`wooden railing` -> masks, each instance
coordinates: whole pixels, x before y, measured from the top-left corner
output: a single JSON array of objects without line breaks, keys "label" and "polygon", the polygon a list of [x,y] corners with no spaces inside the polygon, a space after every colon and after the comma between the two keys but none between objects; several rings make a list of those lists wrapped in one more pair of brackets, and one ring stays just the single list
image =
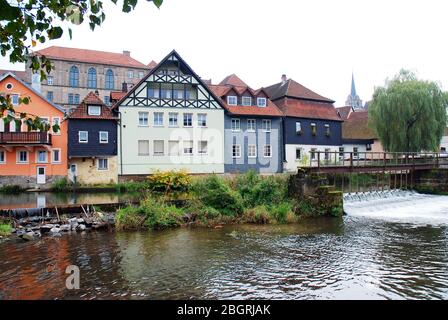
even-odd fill
[{"label": "wooden railing", "polygon": [[51,144],[51,134],[44,132],[0,132],[0,144]]}]

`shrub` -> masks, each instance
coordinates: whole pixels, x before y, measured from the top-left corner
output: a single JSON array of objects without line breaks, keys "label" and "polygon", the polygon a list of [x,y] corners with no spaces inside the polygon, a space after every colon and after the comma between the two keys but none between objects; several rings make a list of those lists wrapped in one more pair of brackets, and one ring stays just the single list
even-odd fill
[{"label": "shrub", "polygon": [[295,219],[295,215],[292,209],[292,207],[291,203],[287,202],[283,202],[277,205],[272,205],[270,208],[270,213],[273,218],[279,223],[284,223],[291,222]]},{"label": "shrub", "polygon": [[204,178],[196,180],[193,184],[192,187],[193,194],[197,196],[199,200],[203,202],[204,205],[218,210],[223,215],[230,216],[234,216],[242,213],[243,209],[243,202],[240,194],[230,188],[223,178],[215,175],[211,175]]},{"label": "shrub", "polygon": [[4,236],[7,235],[11,234],[12,231],[11,222],[9,219],[6,219],[0,218],[0,235]]},{"label": "shrub", "polygon": [[263,204],[262,206],[258,206],[250,209],[246,209],[243,214],[243,221],[249,223],[268,224],[271,220],[270,215],[267,209]]},{"label": "shrub", "polygon": [[182,170],[162,171],[157,170],[151,175],[147,177],[148,181],[148,186],[153,190],[166,192],[173,191],[183,191],[187,190],[190,186],[191,182],[191,178],[186,170]]},{"label": "shrub", "polygon": [[137,230],[141,228],[145,217],[137,207],[127,206],[127,207],[119,209],[116,215],[115,225],[117,229],[122,230]]},{"label": "shrub", "polygon": [[146,226],[152,229],[162,229],[172,227],[176,227],[181,225],[184,214],[185,214],[184,209],[178,208],[173,205],[168,205],[164,202],[158,201],[152,198],[148,198],[142,201],[139,209],[144,213],[146,218],[145,223]]},{"label": "shrub", "polygon": [[6,185],[1,187],[0,188],[0,193],[11,194],[17,194],[23,192],[24,190],[21,186],[17,185]]},{"label": "shrub", "polygon": [[70,182],[68,180],[65,176],[64,178],[59,179],[52,183],[51,190],[55,192],[64,192],[71,189],[73,186],[74,185]]}]

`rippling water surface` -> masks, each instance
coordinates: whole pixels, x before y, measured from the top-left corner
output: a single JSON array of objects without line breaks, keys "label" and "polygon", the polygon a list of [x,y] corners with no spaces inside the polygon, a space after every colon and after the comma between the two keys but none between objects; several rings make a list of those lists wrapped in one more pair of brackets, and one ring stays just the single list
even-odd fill
[{"label": "rippling water surface", "polygon": [[[156,232],[109,233],[97,232],[68,235],[61,238],[44,238],[40,241],[27,243],[8,241],[0,244],[0,298],[42,299],[178,299],[218,298],[241,299],[405,299],[415,298],[448,299],[448,248],[447,225],[414,224],[354,215],[338,219],[322,219],[306,221],[300,224],[279,226],[256,226],[250,225],[228,226],[221,229],[180,229]],[[65,268],[69,265],[79,265],[81,276],[79,290],[67,290]]]}]

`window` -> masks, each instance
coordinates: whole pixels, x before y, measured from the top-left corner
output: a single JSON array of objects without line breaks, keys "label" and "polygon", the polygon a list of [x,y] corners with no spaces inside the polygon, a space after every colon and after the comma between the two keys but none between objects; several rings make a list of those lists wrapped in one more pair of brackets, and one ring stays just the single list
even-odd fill
[{"label": "window", "polygon": [[48,76],[47,79],[47,85],[53,85],[54,81],[54,80],[53,76]]},{"label": "window", "polygon": [[[13,86],[13,84],[12,83],[8,83],[7,82],[6,87],[8,90],[12,90]],[[448,107],[447,109],[447,114],[448,112]]]},{"label": "window", "polygon": [[70,93],[68,95],[68,103],[70,104],[74,104],[74,94]]},{"label": "window", "polygon": [[164,155],[164,140],[154,140],[153,148],[154,148],[153,154],[156,156],[157,155]]},{"label": "window", "polygon": [[159,98],[159,85],[157,84],[151,83],[153,84],[149,84],[147,90],[147,94],[148,98]]},{"label": "window", "polygon": [[108,143],[108,132],[106,131],[99,131],[99,142],[102,143]]},{"label": "window", "polygon": [[[441,153],[446,153],[446,147],[441,147],[440,150]],[[1,164],[1,160],[0,158],[0,162]],[[0,156],[1,158],[1,154]]]},{"label": "window", "polygon": [[96,69],[94,68],[90,68],[88,69],[87,86],[89,88],[97,88],[97,76]]},{"label": "window", "polygon": [[28,153],[29,152],[21,150],[23,151],[18,151],[17,154],[17,162],[20,163],[28,163]]},{"label": "window", "polygon": [[266,107],[267,103],[266,98],[262,97],[258,97],[257,100],[257,106],[260,107]]},{"label": "window", "polygon": [[70,69],[69,74],[69,86],[72,87],[79,87],[79,71],[77,67],[76,66],[72,66]]},{"label": "window", "polygon": [[256,128],[256,120],[254,119],[248,119],[247,122],[247,131],[254,132],[255,132]]},{"label": "window", "polygon": [[314,160],[316,159],[316,153],[317,149],[315,148],[311,148],[311,159]]},{"label": "window", "polygon": [[169,126],[174,126],[172,127],[178,126],[178,113],[169,113]]},{"label": "window", "polygon": [[6,158],[5,151],[0,151],[0,163],[2,164],[6,163]]},{"label": "window", "polygon": [[240,119],[231,119],[231,130],[234,131],[240,131]]},{"label": "window", "polygon": [[232,158],[240,158],[241,156],[241,146],[239,145],[233,145],[232,148]]},{"label": "window", "polygon": [[372,148],[371,144],[367,144],[366,147],[366,151],[371,151],[372,149]]},{"label": "window", "polygon": [[193,153],[193,141],[189,140],[185,141],[184,142],[183,149],[183,153],[186,155],[192,155]]},{"label": "window", "polygon": [[139,71],[138,74],[138,76],[141,80],[144,76],[144,72],[143,71]]},{"label": "window", "polygon": [[206,141],[198,141],[198,153],[201,154],[207,154],[207,152],[208,142]]},{"label": "window", "polygon": [[15,106],[17,106],[19,103],[19,95],[17,94],[13,94],[9,97],[11,98],[11,103]]},{"label": "window", "polygon": [[296,133],[297,135],[301,135],[302,133],[301,122],[296,122]]},{"label": "window", "polygon": [[272,156],[271,149],[271,145],[265,145],[264,148],[264,157],[270,157]]},{"label": "window", "polygon": [[163,126],[163,113],[159,112],[155,112],[154,115],[154,126]]},{"label": "window", "polygon": [[105,97],[104,95],[104,104],[108,106],[110,105],[110,96],[106,95]]},{"label": "window", "polygon": [[313,136],[316,136],[317,132],[317,128],[315,123],[311,123],[311,132]]},{"label": "window", "polygon": [[138,155],[141,156],[148,156],[149,154],[149,140],[139,140],[138,143]]},{"label": "window", "polygon": [[109,68],[106,72],[105,79],[105,89],[114,89],[114,75],[112,70],[110,69]]},{"label": "window", "polygon": [[59,163],[61,162],[60,155],[60,151],[61,153],[60,149],[53,149],[52,152],[52,162],[55,163]]},{"label": "window", "polygon": [[139,126],[148,126],[148,114],[150,113],[146,112],[140,112],[138,113],[139,117]]},{"label": "window", "polygon": [[172,97],[172,88],[170,84],[162,84],[161,86],[160,95],[162,99],[171,99]]},{"label": "window", "polygon": [[249,144],[248,147],[248,157],[251,158],[255,158],[257,157],[256,150],[256,145],[254,144]]},{"label": "window", "polygon": [[296,148],[296,160],[301,160],[302,158],[302,148]]},{"label": "window", "polygon": [[262,120],[262,130],[266,132],[270,132],[271,130],[271,120],[264,120],[266,119]]},{"label": "window", "polygon": [[52,126],[56,125],[59,126],[59,130],[56,132],[53,131],[53,134],[58,135],[62,134],[61,133],[60,122],[60,117],[53,117],[52,120]]},{"label": "window", "polygon": [[101,113],[101,106],[88,106],[88,114],[91,115],[99,116]]},{"label": "window", "polygon": [[325,149],[324,158],[326,161],[330,160],[330,154],[331,150],[329,149]]},{"label": "window", "polygon": [[251,106],[252,104],[252,98],[248,96],[243,96],[242,99],[242,105],[245,106]]},{"label": "window", "polygon": [[344,158],[344,147],[339,147],[339,160],[343,160]]},{"label": "window", "polygon": [[358,157],[358,147],[353,147],[353,157],[356,158]]},{"label": "window", "polygon": [[169,155],[174,155],[178,156],[179,154],[179,141],[169,141]]},{"label": "window", "polygon": [[192,114],[188,113],[184,113],[183,116],[183,126],[186,127],[191,127],[192,125]]},{"label": "window", "polygon": [[52,102],[54,98],[53,91],[48,91],[46,96],[48,101]]},{"label": "window", "polygon": [[330,125],[328,124],[323,125],[325,126],[325,134],[328,138],[330,135]]},{"label": "window", "polygon": [[133,79],[134,78],[134,74],[133,70],[128,70],[128,77],[129,79]]},{"label": "window", "polygon": [[37,152],[37,162],[40,163],[46,163],[47,161],[47,151],[39,150]]},{"label": "window", "polygon": [[98,170],[108,170],[108,159],[106,158],[99,158],[98,161]]},{"label": "window", "polygon": [[80,131],[78,132],[79,138],[79,142],[82,143],[87,143],[88,141],[88,131]]},{"label": "window", "polygon": [[74,104],[79,104],[80,100],[79,97],[81,96],[78,94],[74,94]]},{"label": "window", "polygon": [[227,96],[227,104],[230,105],[237,105],[237,97],[235,96]]},{"label": "window", "polygon": [[174,89],[173,94],[174,99],[178,99],[179,100],[184,99],[184,90],[182,89]]},{"label": "window", "polygon": [[198,127],[206,127],[207,125],[207,115],[205,114],[198,114]]}]

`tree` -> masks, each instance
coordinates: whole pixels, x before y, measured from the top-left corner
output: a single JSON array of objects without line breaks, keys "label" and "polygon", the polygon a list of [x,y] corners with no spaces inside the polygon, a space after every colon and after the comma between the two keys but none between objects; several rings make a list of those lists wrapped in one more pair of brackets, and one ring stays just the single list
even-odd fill
[{"label": "tree", "polygon": [[[104,22],[106,16],[103,10],[103,1],[99,0],[0,0],[0,53],[4,58],[7,54],[11,63],[23,63],[30,59],[30,67],[33,73],[39,73],[42,82],[53,68],[51,61],[44,56],[30,55],[31,48],[40,43],[44,43],[48,40],[58,39],[63,35],[64,31],[60,25],[66,22],[70,24],[78,25],[87,20],[92,31]],[[27,125],[29,130],[35,129],[46,130],[50,129],[37,117],[25,113],[18,114],[15,110],[8,95],[4,96],[0,95],[0,116],[6,124],[19,118]],[[134,9],[139,0],[123,0],[122,11],[126,13]],[[162,4],[163,0],[145,0],[153,3],[159,8]],[[27,97],[19,99],[19,103],[28,104],[31,100]],[[72,29],[67,27],[68,34],[72,38]],[[109,0],[116,5],[118,0]],[[8,114],[4,115],[7,110]]]},{"label": "tree", "polygon": [[391,80],[386,80],[385,87],[375,88],[372,102],[369,106],[369,124],[376,132],[385,150],[391,152],[408,152],[437,151],[447,123],[447,117],[448,97],[447,93],[442,91],[439,85],[435,82],[419,80],[413,72],[402,70]]}]

